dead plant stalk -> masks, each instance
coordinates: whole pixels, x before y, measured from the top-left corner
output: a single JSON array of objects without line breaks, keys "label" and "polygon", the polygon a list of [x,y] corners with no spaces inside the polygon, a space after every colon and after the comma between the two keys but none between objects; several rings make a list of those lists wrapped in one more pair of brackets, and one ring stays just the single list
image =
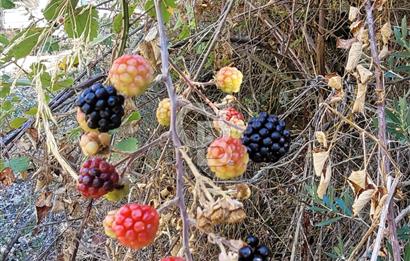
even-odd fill
[{"label": "dead plant stalk", "polygon": [[[378,157],[379,155],[379,161],[378,174],[380,178],[385,181],[385,184],[389,192],[389,195],[386,201],[381,214],[380,219],[379,227],[372,251],[371,261],[377,261],[382,239],[384,234],[386,217],[388,224],[389,232],[392,245],[393,255],[393,259],[396,261],[400,261],[400,246],[397,237],[396,226],[394,220],[393,206],[392,205],[391,200],[398,182],[398,177],[395,178],[395,182],[389,187],[388,180],[391,180],[390,171],[390,161],[388,160],[387,151],[383,150],[379,145]],[[373,15],[373,7],[371,0],[367,0],[365,5],[366,13],[366,19],[368,27],[371,52],[375,68],[376,88],[376,93],[378,97],[377,105],[378,125],[378,138],[384,148],[387,148],[386,131],[385,106],[385,90],[382,76],[383,74],[381,69],[376,37],[375,30],[375,25]]]}]

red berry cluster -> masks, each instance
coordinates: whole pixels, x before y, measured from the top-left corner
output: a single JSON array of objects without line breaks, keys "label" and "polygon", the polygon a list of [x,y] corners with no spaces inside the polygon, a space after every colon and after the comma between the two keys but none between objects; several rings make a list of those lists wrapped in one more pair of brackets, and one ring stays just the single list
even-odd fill
[{"label": "red berry cluster", "polygon": [[114,221],[111,227],[117,238],[123,245],[135,249],[139,249],[151,244],[154,240],[159,227],[159,215],[157,210],[148,205],[141,205],[133,203],[134,204],[128,204],[123,206],[116,212]]},{"label": "red berry cluster", "polygon": [[96,157],[85,161],[80,171],[80,175],[78,179],[77,187],[83,196],[89,198],[98,198],[113,190],[118,186],[119,176],[115,169],[116,168],[101,158]]}]

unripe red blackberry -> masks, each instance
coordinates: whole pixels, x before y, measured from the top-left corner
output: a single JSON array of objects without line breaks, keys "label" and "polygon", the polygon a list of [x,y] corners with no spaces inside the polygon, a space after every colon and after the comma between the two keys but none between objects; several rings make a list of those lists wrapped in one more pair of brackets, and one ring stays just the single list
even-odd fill
[{"label": "unripe red blackberry", "polygon": [[269,115],[265,112],[262,112],[258,115],[250,120],[244,133],[243,132],[242,142],[247,148],[250,159],[256,162],[275,162],[277,161],[288,152],[290,144],[290,134],[289,130],[285,129],[286,125],[284,121],[279,119],[274,115]]},{"label": "unripe red blackberry", "polygon": [[101,83],[97,83],[82,92],[77,100],[76,104],[79,108],[77,115],[77,119],[81,127],[86,131],[98,129],[101,132],[107,132],[110,130],[117,128],[121,125],[121,119],[124,114],[124,97],[117,94],[117,91],[112,86],[104,87]]},{"label": "unripe red blackberry", "polygon": [[149,86],[153,79],[153,70],[149,62],[143,57],[139,55],[123,55],[115,60],[110,70],[109,74],[109,78],[112,83],[117,90],[121,93],[127,96],[132,96],[130,97],[141,95]]},{"label": "unripe red blackberry", "polygon": [[245,147],[241,143],[240,139],[235,138],[226,136],[224,136],[217,139],[208,147],[207,158],[207,162],[209,167],[214,174],[218,177],[222,179],[229,179],[237,177],[242,175],[246,171],[248,160],[248,155]]},{"label": "unripe red blackberry", "polygon": [[148,205],[142,205],[134,203],[124,205],[124,206],[119,209],[115,216],[115,220],[112,226],[112,229],[116,235],[117,239],[125,246],[135,249],[139,249],[149,245],[153,242],[157,233],[159,226],[159,215],[157,210]]},{"label": "unripe red blackberry", "polygon": [[240,91],[240,87],[242,83],[243,76],[242,74],[237,68],[233,67],[222,67],[217,73],[215,77],[216,84],[219,89],[226,93],[236,93]]},{"label": "unripe red blackberry", "polygon": [[113,190],[118,186],[119,176],[115,169],[115,167],[107,162],[101,158],[96,157],[85,161],[81,169],[80,170],[80,174],[78,180],[77,188],[81,193],[84,197],[91,198],[98,198]]},{"label": "unripe red blackberry", "polygon": [[156,111],[156,117],[159,124],[163,126],[168,126],[170,125],[171,111],[170,99],[168,98],[164,98],[166,99],[161,100]]}]

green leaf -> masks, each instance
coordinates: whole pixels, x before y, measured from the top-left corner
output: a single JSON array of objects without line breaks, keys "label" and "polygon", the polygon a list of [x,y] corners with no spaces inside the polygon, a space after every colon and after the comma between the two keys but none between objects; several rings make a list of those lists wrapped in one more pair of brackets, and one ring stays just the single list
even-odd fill
[{"label": "green leaf", "polygon": [[311,207],[307,208],[313,212],[317,212],[323,214],[329,211],[326,211],[328,210],[315,206],[309,206]]},{"label": "green leaf", "polygon": [[318,227],[322,227],[327,226],[343,218],[339,216],[338,217],[332,218],[321,222],[315,225],[316,226]]},{"label": "green leaf", "polygon": [[12,0],[0,0],[0,8],[9,9],[15,8],[15,5]]},{"label": "green leaf", "polygon": [[[164,23],[167,23],[169,21],[172,14],[171,15],[171,10],[176,7],[176,4],[174,0],[164,0],[160,2],[160,8]],[[149,0],[145,3],[144,8],[144,9],[151,17],[155,18],[156,17],[156,13],[155,9],[154,0]]]},{"label": "green leaf", "polygon": [[22,117],[18,117],[14,119],[10,122],[10,127],[14,128],[15,129],[16,129],[22,126],[27,120],[27,118]]},{"label": "green leaf", "polygon": [[65,31],[69,38],[77,38],[84,37],[85,42],[89,42],[96,38],[98,34],[99,26],[98,17],[98,13],[95,7],[89,6],[87,7],[83,7],[75,9],[74,15],[70,15],[65,21],[64,26]]},{"label": "green leaf", "polygon": [[130,123],[134,121],[139,121],[141,118],[141,116],[139,112],[137,111],[132,112],[130,115],[129,115],[125,121],[125,123]]},{"label": "green leaf", "polygon": [[12,102],[8,100],[6,101],[5,101],[1,104],[1,108],[2,110],[7,111],[11,110],[13,106],[12,107]]},{"label": "green leaf", "polygon": [[410,260],[410,242],[408,242],[405,247],[404,254],[404,260]]},{"label": "green leaf", "polygon": [[[123,17],[122,13],[120,13],[116,15],[113,20],[113,25],[112,23],[113,28],[112,28],[114,33],[120,33],[122,28],[122,23]],[[135,7],[134,5],[130,5],[128,8],[128,13],[130,17],[133,13],[135,9]]]},{"label": "green leaf", "polygon": [[10,91],[10,87],[8,86],[0,86],[0,97],[3,98],[9,95]]},{"label": "green leaf", "polygon": [[4,34],[0,34],[0,42],[2,45],[6,45],[5,46],[9,44],[9,42],[7,38]]},{"label": "green leaf", "polygon": [[54,82],[53,81],[52,87],[52,91],[58,91],[58,90],[67,88],[71,87],[74,83],[74,79],[70,77],[66,79]]},{"label": "green leaf", "polygon": [[4,170],[6,168],[6,164],[1,158],[0,160],[0,172]]},{"label": "green leaf", "polygon": [[14,57],[16,59],[24,58],[25,57],[30,54],[35,47],[36,47],[40,36],[44,30],[45,29],[35,28],[28,28],[28,29],[21,33],[17,35],[14,39],[9,42],[13,43],[11,45],[7,47],[7,51],[5,55],[5,60],[9,60]]},{"label": "green leaf", "polygon": [[63,0],[50,0],[48,4],[45,8],[43,12],[44,17],[49,21],[55,20],[58,16],[63,16],[67,13],[73,12],[71,11],[75,9],[75,8],[78,2],[78,0],[69,0],[71,1]]},{"label": "green leaf", "polygon": [[114,147],[123,152],[131,152],[129,153],[135,152],[138,148],[138,141],[136,138],[132,137],[130,137],[122,140],[116,144],[116,146]]},{"label": "green leaf", "polygon": [[79,127],[75,127],[77,128],[74,128],[70,130],[69,130],[67,134],[70,140],[78,140],[80,138],[82,131],[83,130]]},{"label": "green leaf", "polygon": [[122,25],[122,14],[118,14],[114,17],[112,26],[113,32],[118,33],[122,32],[121,31]]},{"label": "green leaf", "polygon": [[20,157],[16,158],[10,160],[5,163],[5,167],[10,167],[13,171],[15,173],[20,173],[26,171],[29,167],[29,165],[30,161],[28,157],[22,156],[24,157]]},{"label": "green leaf", "polygon": [[35,107],[31,107],[28,111],[25,112],[26,115],[32,116],[36,115],[38,110],[37,106],[33,106]]}]

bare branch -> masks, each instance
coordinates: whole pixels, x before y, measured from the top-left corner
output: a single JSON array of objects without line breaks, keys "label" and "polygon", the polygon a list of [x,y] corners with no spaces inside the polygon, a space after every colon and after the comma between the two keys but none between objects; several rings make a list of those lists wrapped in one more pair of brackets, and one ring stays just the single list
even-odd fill
[{"label": "bare branch", "polygon": [[184,166],[179,148],[181,147],[181,142],[177,134],[176,121],[178,101],[169,71],[169,61],[168,42],[159,1],[155,0],[155,7],[158,24],[158,29],[160,40],[161,57],[162,67],[162,74],[163,80],[166,86],[171,106],[170,133],[175,150],[176,164],[176,196],[178,199],[178,208],[179,206],[182,222],[182,243],[186,258],[188,261],[192,261],[192,256],[189,247],[189,219],[185,204],[184,193],[184,185],[183,181],[184,173]]}]

